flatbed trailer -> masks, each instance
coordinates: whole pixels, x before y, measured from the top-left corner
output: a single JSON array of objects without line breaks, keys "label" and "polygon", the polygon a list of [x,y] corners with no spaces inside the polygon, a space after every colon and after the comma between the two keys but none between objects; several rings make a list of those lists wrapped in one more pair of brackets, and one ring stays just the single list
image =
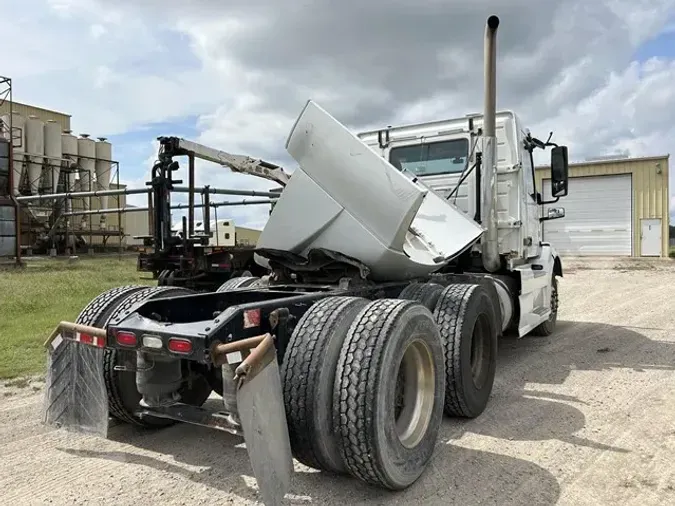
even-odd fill
[{"label": "flatbed trailer", "polygon": [[147,251],[139,251],[137,258],[137,271],[152,273],[153,278],[157,280],[159,286],[180,286],[201,291],[216,291],[223,283],[231,278],[246,274],[261,276],[267,275],[267,270],[255,263],[254,258],[255,246],[238,246],[230,247],[206,246],[199,244],[191,244],[187,251],[179,247],[173,248],[165,252],[155,252],[152,247]]},{"label": "flatbed trailer", "polygon": [[[151,187],[148,228],[151,235],[134,237],[143,240],[143,251],[139,252],[137,259],[137,271],[151,273],[160,286],[175,286],[204,291],[214,291],[227,280],[245,273],[263,277],[268,271],[254,261],[254,245],[219,246],[212,243],[211,209],[219,206],[269,204],[271,208],[275,200],[257,200],[211,203],[211,194],[221,194],[271,198],[278,197],[289,178],[282,168],[264,160],[233,154],[178,137],[162,136],[158,138],[160,146],[157,159],[151,171],[152,177],[146,184]],[[221,190],[207,186],[202,189],[195,188],[195,160],[202,160],[218,164],[235,172],[260,177],[280,185],[281,189],[270,192],[250,190]],[[187,216],[182,218],[182,230],[180,236],[172,232],[171,194],[182,181],[173,179],[173,175],[180,167],[177,157],[186,157],[188,161],[188,187],[184,189],[188,194]],[[197,231],[195,225],[195,207],[203,207],[203,230]],[[202,199],[202,204],[195,204],[195,197],[198,193]]]}]

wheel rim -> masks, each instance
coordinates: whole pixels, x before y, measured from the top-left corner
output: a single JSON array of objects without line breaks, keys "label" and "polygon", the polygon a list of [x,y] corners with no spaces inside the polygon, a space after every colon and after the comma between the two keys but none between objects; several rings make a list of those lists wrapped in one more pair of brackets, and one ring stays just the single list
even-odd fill
[{"label": "wheel rim", "polygon": [[549,321],[552,321],[557,317],[558,303],[557,285],[554,281],[551,288],[551,312],[549,317]]},{"label": "wheel rim", "polygon": [[395,417],[396,433],[402,445],[409,448],[416,446],[423,438],[427,430],[433,411],[435,387],[434,365],[430,349],[422,340],[416,340],[409,344],[403,356],[398,369],[395,395],[396,395]]},{"label": "wheel rim", "polygon": [[490,334],[490,323],[486,314],[482,313],[477,319],[474,325],[471,341],[471,353],[470,362],[472,378],[474,384],[477,389],[481,389],[484,385],[488,376],[488,365],[490,362],[490,347],[488,342]]}]

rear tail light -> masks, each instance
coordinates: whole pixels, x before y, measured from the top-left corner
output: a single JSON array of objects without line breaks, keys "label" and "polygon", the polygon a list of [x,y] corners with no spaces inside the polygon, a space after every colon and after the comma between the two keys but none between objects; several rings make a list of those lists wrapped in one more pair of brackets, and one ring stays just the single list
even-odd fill
[{"label": "rear tail light", "polygon": [[192,343],[190,340],[177,338],[170,338],[168,342],[168,349],[175,353],[186,354],[190,354],[192,351]]},{"label": "rear tail light", "polygon": [[131,332],[124,331],[116,332],[116,337],[117,343],[123,346],[134,347],[137,345],[137,339],[135,334]]},{"label": "rear tail light", "polygon": [[79,342],[84,344],[93,345],[94,343],[94,337],[88,334],[83,333],[79,333]]},{"label": "rear tail light", "polygon": [[106,344],[105,337],[96,337],[86,333],[76,332],[75,337],[75,341],[80,342],[78,343],[94,346],[101,348],[104,348]]}]

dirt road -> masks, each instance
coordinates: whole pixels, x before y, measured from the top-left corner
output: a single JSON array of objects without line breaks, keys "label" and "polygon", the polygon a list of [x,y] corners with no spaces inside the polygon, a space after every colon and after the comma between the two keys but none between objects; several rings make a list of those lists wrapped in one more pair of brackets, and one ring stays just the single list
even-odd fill
[{"label": "dirt road", "polygon": [[[328,477],[299,466],[288,504],[354,505],[359,504],[443,505],[506,504],[540,505],[631,504],[675,504],[675,295],[675,269],[666,267],[637,270],[632,268],[567,272],[560,284],[561,304],[559,331],[552,337],[501,341],[497,380],[490,406],[480,418],[467,422],[446,419],[431,467],[412,488],[397,495],[368,487],[352,479]],[[161,504],[255,504],[257,497],[247,454],[239,440],[221,433],[184,425],[157,432],[144,433],[123,425],[111,428],[109,440],[72,436],[40,426],[40,383],[0,387],[0,505],[87,504],[144,505]]]}]

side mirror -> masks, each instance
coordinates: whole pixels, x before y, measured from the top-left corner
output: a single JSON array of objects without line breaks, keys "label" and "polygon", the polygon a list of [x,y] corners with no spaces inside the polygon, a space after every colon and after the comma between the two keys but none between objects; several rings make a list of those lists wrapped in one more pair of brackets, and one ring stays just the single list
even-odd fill
[{"label": "side mirror", "polygon": [[553,197],[565,197],[568,193],[568,150],[566,146],[557,146],[552,148],[551,155],[551,192]]}]

